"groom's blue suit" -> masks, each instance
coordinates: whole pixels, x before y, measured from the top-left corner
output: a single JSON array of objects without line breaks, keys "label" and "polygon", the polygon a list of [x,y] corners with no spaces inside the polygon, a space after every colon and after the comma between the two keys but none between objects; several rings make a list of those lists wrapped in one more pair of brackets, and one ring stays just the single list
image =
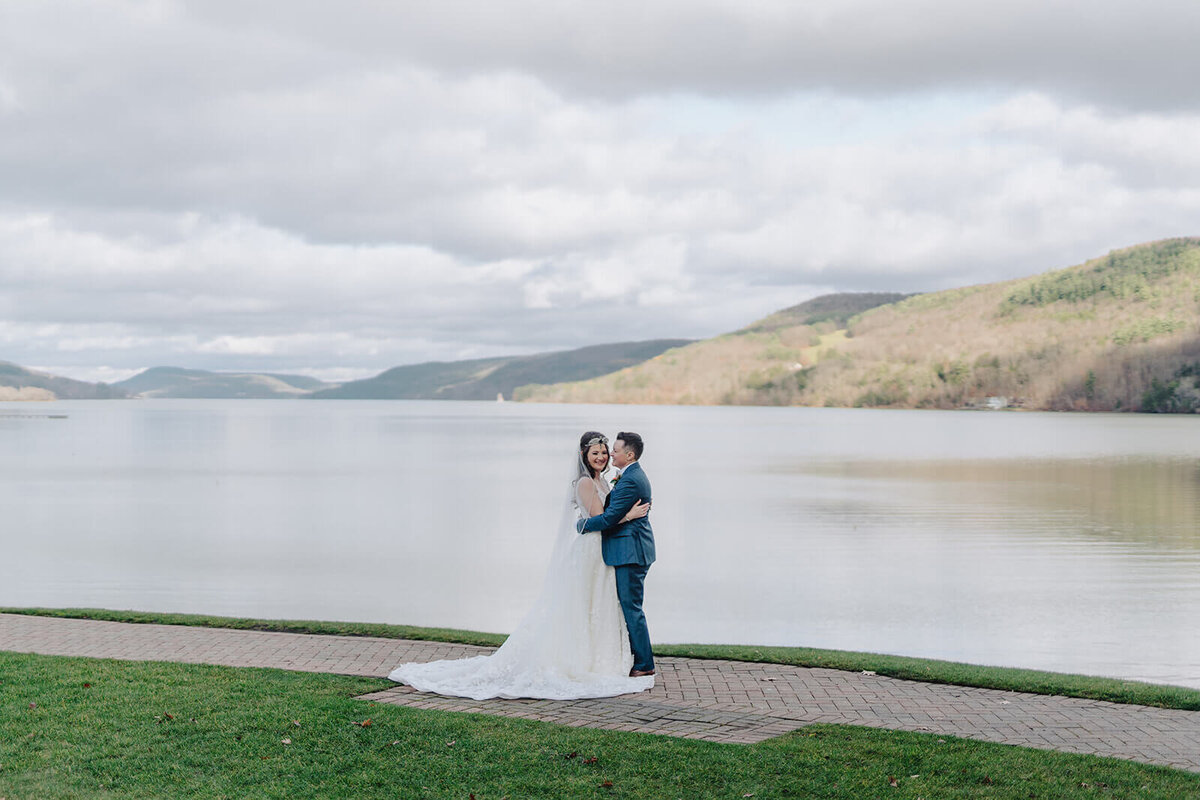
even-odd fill
[{"label": "groom's blue suit", "polygon": [[653,533],[648,516],[622,524],[618,523],[637,501],[651,502],[651,485],[639,463],[635,461],[626,466],[606,501],[606,509],[602,514],[577,521],[577,530],[581,533],[600,531],[602,535],[602,551],[604,563],[615,568],[617,591],[629,635],[634,661],[633,670],[653,671],[654,663],[647,625],[642,608],[645,575],[656,557]]}]

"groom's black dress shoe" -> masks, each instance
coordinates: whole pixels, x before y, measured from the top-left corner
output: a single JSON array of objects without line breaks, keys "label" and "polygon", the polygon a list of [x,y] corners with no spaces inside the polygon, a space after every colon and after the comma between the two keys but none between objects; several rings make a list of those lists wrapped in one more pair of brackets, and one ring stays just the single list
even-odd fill
[{"label": "groom's black dress shoe", "polygon": [[651,670],[645,671],[633,669],[629,672],[629,677],[640,677],[651,676],[655,675],[655,670]]}]

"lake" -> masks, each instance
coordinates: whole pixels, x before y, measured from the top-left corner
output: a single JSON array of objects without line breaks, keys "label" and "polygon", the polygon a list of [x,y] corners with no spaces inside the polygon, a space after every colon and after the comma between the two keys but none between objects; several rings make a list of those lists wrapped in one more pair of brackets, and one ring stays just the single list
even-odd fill
[{"label": "lake", "polygon": [[1131,678],[1200,687],[1200,421],[1193,417],[783,408],[589,406],[403,401],[144,401],[0,403],[0,546],[0,605],[114,608],[282,618],[373,621],[505,632],[512,629],[540,588],[579,435],[586,429],[639,431],[647,440],[643,466],[654,486],[653,522],[659,557],[647,580],[647,615],[655,642],[743,643],[841,648]]}]

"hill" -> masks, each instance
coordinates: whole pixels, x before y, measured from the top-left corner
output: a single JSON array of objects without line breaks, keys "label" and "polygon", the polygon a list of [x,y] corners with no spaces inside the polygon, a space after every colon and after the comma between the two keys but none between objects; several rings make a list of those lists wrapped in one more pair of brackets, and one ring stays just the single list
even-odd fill
[{"label": "hill", "polygon": [[160,398],[239,398],[262,399],[298,397],[332,385],[307,376],[249,373],[229,373],[168,367],[152,367],[124,381],[117,382],[114,386],[132,395]]},{"label": "hill", "polygon": [[1126,248],[1075,266],[1027,278],[909,297],[854,314],[841,325],[833,318],[815,322],[790,308],[739,331],[683,347],[639,366],[585,383],[524,388],[517,399],[574,402],[789,404],[848,407],[955,408],[989,404],[1053,410],[1138,411],[1197,411],[1200,401],[1200,238],[1177,238]]},{"label": "hill", "polygon": [[823,336],[836,336],[852,317],[866,310],[905,299],[908,295],[893,293],[842,293],[825,295],[782,310],[737,331],[669,350],[645,363],[598,379],[566,384],[522,386],[514,397],[522,401],[669,404],[773,404],[792,401],[773,391],[774,382],[789,384],[818,358]]},{"label": "hill", "polygon": [[57,376],[28,369],[7,361],[0,361],[0,400],[104,399],[125,398],[127,393],[116,387],[101,383],[97,384]]},{"label": "hill", "polygon": [[645,361],[669,349],[688,344],[690,340],[671,339],[598,345],[575,350],[532,355],[449,362],[432,362],[393,368],[373,378],[350,382],[339,387],[316,392],[311,395],[314,399],[416,399],[495,400],[499,394],[510,399],[516,387],[534,383],[577,381],[617,371]]}]

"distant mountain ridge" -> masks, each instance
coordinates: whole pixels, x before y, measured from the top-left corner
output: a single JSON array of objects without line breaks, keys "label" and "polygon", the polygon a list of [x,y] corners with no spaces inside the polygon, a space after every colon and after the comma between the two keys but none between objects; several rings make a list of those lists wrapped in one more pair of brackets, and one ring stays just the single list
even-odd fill
[{"label": "distant mountain ridge", "polygon": [[101,383],[90,383],[53,375],[29,369],[7,361],[0,361],[0,400],[104,399],[126,398],[127,393],[116,387]]},{"label": "distant mountain ridge", "polygon": [[115,383],[114,386],[132,395],[150,398],[264,399],[302,396],[334,385],[306,376],[244,372],[219,372],[163,366],[150,368],[128,379]]},{"label": "distant mountain ridge", "polygon": [[499,396],[511,400],[516,388],[527,384],[581,380],[614,372],[658,356],[668,350],[689,344],[693,340],[679,339],[664,339],[590,346],[573,350],[522,356],[490,358],[451,362],[430,362],[393,368],[373,378],[348,382],[336,388],[313,392],[313,399],[413,399],[494,400]]},{"label": "distant mountain ridge", "polygon": [[529,383],[579,380],[615,371],[654,357],[667,350],[691,343],[689,339],[665,339],[589,346],[575,350],[451,362],[434,362],[396,367],[371,378],[339,384],[329,383],[307,376],[271,373],[221,372],[166,366],[151,367],[129,378],[111,385],[88,383],[41,373],[7,362],[0,362],[0,400],[91,399],[95,398],[250,399],[308,398],[325,399],[411,399],[496,400],[499,395],[510,400],[516,387]]}]

